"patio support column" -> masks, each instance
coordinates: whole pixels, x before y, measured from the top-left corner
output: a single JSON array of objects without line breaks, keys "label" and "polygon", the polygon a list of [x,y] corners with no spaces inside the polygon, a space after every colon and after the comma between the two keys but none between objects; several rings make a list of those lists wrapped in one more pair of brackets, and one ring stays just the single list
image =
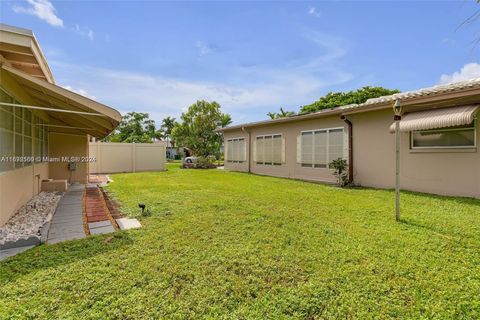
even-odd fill
[{"label": "patio support column", "polygon": [[399,100],[396,100],[393,106],[394,113],[395,129],[395,166],[396,164],[395,171],[395,215],[396,221],[400,221],[400,141],[401,143],[400,136],[400,124],[402,108]]}]

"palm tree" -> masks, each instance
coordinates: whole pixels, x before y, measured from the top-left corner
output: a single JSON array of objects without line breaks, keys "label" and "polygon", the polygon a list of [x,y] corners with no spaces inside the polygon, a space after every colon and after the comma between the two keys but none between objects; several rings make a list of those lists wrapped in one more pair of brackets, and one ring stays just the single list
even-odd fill
[{"label": "palm tree", "polygon": [[219,125],[223,128],[231,124],[232,122],[231,116],[228,114],[222,114],[221,119]]},{"label": "palm tree", "polygon": [[280,108],[280,113],[278,113],[278,117],[280,118],[287,117],[291,116],[295,114],[295,112],[291,111],[286,111],[282,108]]},{"label": "palm tree", "polygon": [[282,108],[280,108],[280,112],[276,113],[277,112],[270,112],[266,114],[272,119],[282,118],[291,116],[295,115],[295,112],[291,111],[286,111]]},{"label": "palm tree", "polygon": [[278,118],[277,117],[277,113],[273,112],[268,112],[267,115],[268,116],[272,119]]},{"label": "palm tree", "polygon": [[[169,142],[169,140],[171,137],[172,132],[174,125],[175,127],[176,119],[172,117],[167,117],[163,119],[162,122],[160,129],[163,133],[163,137],[165,137],[167,141],[167,146]],[[174,144],[173,140],[171,143],[172,147]]]}]

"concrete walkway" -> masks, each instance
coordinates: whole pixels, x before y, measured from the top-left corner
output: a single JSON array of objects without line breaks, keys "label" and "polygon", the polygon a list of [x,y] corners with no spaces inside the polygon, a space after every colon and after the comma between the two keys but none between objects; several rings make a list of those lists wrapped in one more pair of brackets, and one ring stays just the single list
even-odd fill
[{"label": "concrete walkway", "polygon": [[0,250],[0,261],[5,259],[9,257],[30,249],[36,246],[33,245],[31,246],[26,246],[14,248],[7,249],[3,250],[5,249]]},{"label": "concrete walkway", "polygon": [[[111,216],[108,212],[105,201],[100,190],[96,184],[89,184],[86,186],[82,184],[72,184],[60,200],[50,223],[46,240],[46,244],[53,244],[64,241],[84,238],[86,237],[83,218],[83,209],[84,193],[86,194],[85,203],[87,227],[91,235],[111,233],[116,231],[110,220]],[[141,224],[135,219],[124,218],[119,216],[117,220],[119,228],[122,230],[141,227]],[[7,258],[34,247],[34,245],[19,247],[0,251],[0,260]]]},{"label": "concrete walkway", "polygon": [[51,223],[47,239],[47,243],[51,244],[63,241],[82,238],[86,237],[83,225],[83,195],[85,187],[83,184],[72,184],[61,199],[57,207]]}]

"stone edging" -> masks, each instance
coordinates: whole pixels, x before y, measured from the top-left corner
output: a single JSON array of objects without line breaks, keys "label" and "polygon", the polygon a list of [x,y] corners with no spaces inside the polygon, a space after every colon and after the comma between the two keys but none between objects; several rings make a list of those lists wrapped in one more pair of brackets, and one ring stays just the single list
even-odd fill
[{"label": "stone edging", "polygon": [[8,241],[3,244],[0,246],[1,250],[5,250],[15,248],[30,246],[36,246],[40,244],[41,242],[40,238],[36,236],[30,236],[29,238],[25,239],[20,239],[16,241]]}]

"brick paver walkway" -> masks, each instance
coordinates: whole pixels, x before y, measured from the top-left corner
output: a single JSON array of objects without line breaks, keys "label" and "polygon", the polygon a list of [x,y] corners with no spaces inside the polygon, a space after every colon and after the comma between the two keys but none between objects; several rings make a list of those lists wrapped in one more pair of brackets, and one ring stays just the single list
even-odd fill
[{"label": "brick paver walkway", "polygon": [[111,223],[107,208],[102,194],[100,190],[97,186],[93,184],[88,184],[86,190],[85,205],[86,217],[89,229],[91,234],[97,234],[114,232],[115,230]]},{"label": "brick paver walkway", "polygon": [[59,202],[51,223],[47,239],[47,243],[51,244],[63,241],[82,238],[86,237],[83,218],[84,200],[85,204],[86,221],[90,234],[98,234],[114,232],[115,230],[110,221],[107,211],[104,199],[101,194],[100,189],[95,185],[90,184],[86,186],[78,184],[70,185],[68,190]]},{"label": "brick paver walkway", "polygon": [[89,185],[86,189],[86,194],[85,205],[87,221],[88,223],[109,220],[106,210],[104,200],[98,187]]}]

